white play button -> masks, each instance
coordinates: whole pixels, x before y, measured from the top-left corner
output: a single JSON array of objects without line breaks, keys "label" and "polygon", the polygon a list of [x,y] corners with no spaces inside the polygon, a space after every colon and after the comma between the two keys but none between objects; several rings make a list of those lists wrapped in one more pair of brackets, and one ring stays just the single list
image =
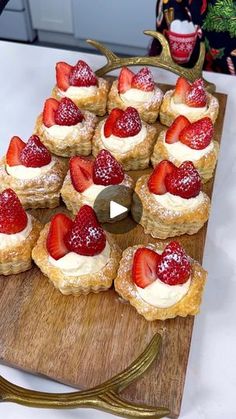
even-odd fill
[{"label": "white play button", "polygon": [[111,219],[123,214],[127,212],[128,212],[128,208],[116,202],[111,200],[110,203],[110,217]]}]

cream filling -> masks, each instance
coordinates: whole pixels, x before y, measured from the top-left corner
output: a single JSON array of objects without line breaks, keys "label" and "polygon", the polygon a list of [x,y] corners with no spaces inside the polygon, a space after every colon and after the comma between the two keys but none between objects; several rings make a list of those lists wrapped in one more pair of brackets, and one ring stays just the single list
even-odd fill
[{"label": "cream filling", "polygon": [[32,219],[30,215],[28,213],[27,215],[28,221],[26,226],[25,229],[19,232],[14,234],[10,234],[0,233],[0,250],[1,250],[8,247],[13,247],[17,245],[28,237],[32,230]]},{"label": "cream filling", "polygon": [[71,86],[65,91],[61,91],[63,90],[58,89],[61,96],[67,97],[73,100],[73,99],[80,98],[84,98],[92,96],[94,96],[97,92],[98,87],[96,86],[81,87],[77,86]]},{"label": "cream filling", "polygon": [[64,275],[71,276],[78,276],[95,273],[101,270],[107,263],[109,259],[110,255],[110,246],[107,241],[104,250],[100,254],[93,256],[88,256],[80,255],[74,252],[70,252],[61,258],[56,260],[49,255],[48,260],[50,264],[61,270]]},{"label": "cream filling", "polygon": [[11,176],[17,179],[23,180],[27,180],[42,176],[43,175],[49,171],[54,165],[56,160],[52,159],[50,163],[41,167],[27,167],[23,165],[11,166],[10,166],[6,164],[6,172]]},{"label": "cream filling", "polygon": [[120,97],[124,102],[128,102],[131,104],[146,102],[151,100],[154,94],[154,91],[156,90],[150,91],[144,91],[140,89],[132,88],[131,88],[121,95],[120,93]]},{"label": "cream filling", "polygon": [[140,143],[145,139],[147,134],[147,130],[145,126],[143,124],[140,131],[137,135],[123,138],[118,137],[114,135],[109,136],[111,137],[106,138],[104,135],[104,124],[101,129],[101,139],[104,146],[109,151],[121,154],[124,154],[133,149],[136,145]]},{"label": "cream filling", "polygon": [[105,189],[111,185],[106,186],[102,185],[92,184],[82,193],[83,198],[83,202],[85,202],[88,204],[93,205],[98,195]]},{"label": "cream filling", "polygon": [[187,160],[194,161],[198,160],[214,149],[214,143],[212,140],[210,143],[207,147],[201,150],[197,150],[193,149],[179,141],[176,142],[171,144],[166,143],[164,138],[163,142],[168,154],[168,155],[180,161],[181,163]]},{"label": "cream filling", "polygon": [[188,114],[191,114],[195,116],[193,117],[198,117],[200,118],[207,110],[207,106],[201,107],[192,107],[185,105],[187,104],[176,103],[174,102],[173,97],[170,100],[170,107],[172,111],[176,113],[181,115],[188,116]]},{"label": "cream filling", "polygon": [[167,308],[179,302],[187,293],[189,289],[191,282],[191,276],[186,283],[179,285],[168,285],[161,281],[157,278],[153,283],[144,288],[139,288],[141,287],[136,286],[137,291],[139,295],[144,301],[153,306],[159,308]]},{"label": "cream filling", "polygon": [[79,124],[69,126],[61,125],[53,125],[50,127],[46,127],[44,124],[44,128],[45,130],[49,135],[58,139],[61,140],[65,139],[68,135],[72,135],[73,132],[76,127],[80,127],[81,126],[81,122],[77,123]]},{"label": "cream filling", "polygon": [[162,195],[151,194],[158,203],[165,208],[169,210],[178,211],[191,210],[197,207],[202,204],[204,200],[204,196],[203,192],[201,192],[195,197],[187,199],[167,192],[168,193],[166,193]]}]

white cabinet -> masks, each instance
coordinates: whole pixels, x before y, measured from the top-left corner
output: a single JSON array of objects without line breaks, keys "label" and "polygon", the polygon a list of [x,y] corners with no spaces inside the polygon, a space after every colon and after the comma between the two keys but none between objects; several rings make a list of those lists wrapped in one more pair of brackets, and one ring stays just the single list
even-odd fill
[{"label": "white cabinet", "polygon": [[30,6],[33,25],[34,28],[40,30],[56,32],[71,34],[73,33],[72,14],[71,9],[71,0],[29,0]]},{"label": "white cabinet", "polygon": [[72,0],[72,4],[73,12],[75,37],[81,40],[89,38],[95,39],[116,46],[124,46],[144,49],[147,47],[150,38],[143,34],[144,29],[155,29],[155,14],[156,0],[121,0],[117,1],[113,0]]}]

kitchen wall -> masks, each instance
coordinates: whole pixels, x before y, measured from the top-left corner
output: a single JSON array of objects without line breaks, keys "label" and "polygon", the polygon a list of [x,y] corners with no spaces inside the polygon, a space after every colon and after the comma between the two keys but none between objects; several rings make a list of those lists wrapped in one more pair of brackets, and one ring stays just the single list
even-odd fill
[{"label": "kitchen wall", "polygon": [[[39,42],[47,42],[64,45],[91,48],[85,41],[87,38],[99,40],[105,43],[116,52],[127,54],[146,54],[149,38],[142,33],[144,29],[155,29],[155,10],[156,0],[87,0],[11,0],[10,3],[19,2],[25,10],[27,9],[31,18],[31,30],[36,32]],[[10,12],[6,10],[0,18],[0,37],[21,40],[17,33],[17,24],[13,24],[8,25],[8,31],[1,30],[3,18],[6,20],[6,13]],[[25,40],[32,41],[32,39],[26,39]]]}]

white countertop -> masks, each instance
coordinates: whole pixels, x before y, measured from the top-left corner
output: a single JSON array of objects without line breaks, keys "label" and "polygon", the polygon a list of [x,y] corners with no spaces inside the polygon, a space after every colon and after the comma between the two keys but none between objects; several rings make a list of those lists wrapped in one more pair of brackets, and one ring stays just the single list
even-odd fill
[{"label": "white countertop", "polygon": [[[236,227],[236,77],[210,73],[205,73],[206,78],[216,84],[217,91],[229,94],[221,148],[215,183],[211,216],[208,229],[203,265],[210,272],[200,313],[196,318],[193,335],[180,419],[233,419],[236,415],[235,399],[236,383],[236,334],[235,330],[236,310],[236,241],[235,237]],[[31,135],[37,114],[41,111],[45,98],[49,96],[55,80],[54,63],[61,60],[73,63],[80,58],[85,59],[95,69],[104,64],[105,58],[95,55],[49,48],[16,44],[17,43],[0,42],[0,80],[1,84],[0,105],[0,155],[4,154],[10,138],[16,134],[26,140]],[[62,418],[67,419],[111,419],[116,417],[94,410],[82,409],[68,411],[32,409],[8,403],[0,403],[0,417],[6,419],[46,419]],[[71,388],[0,365],[0,374],[13,382],[25,387],[41,391],[58,392],[72,391]],[[154,72],[156,81],[160,82],[173,83],[176,77],[172,74],[155,68]]]}]

